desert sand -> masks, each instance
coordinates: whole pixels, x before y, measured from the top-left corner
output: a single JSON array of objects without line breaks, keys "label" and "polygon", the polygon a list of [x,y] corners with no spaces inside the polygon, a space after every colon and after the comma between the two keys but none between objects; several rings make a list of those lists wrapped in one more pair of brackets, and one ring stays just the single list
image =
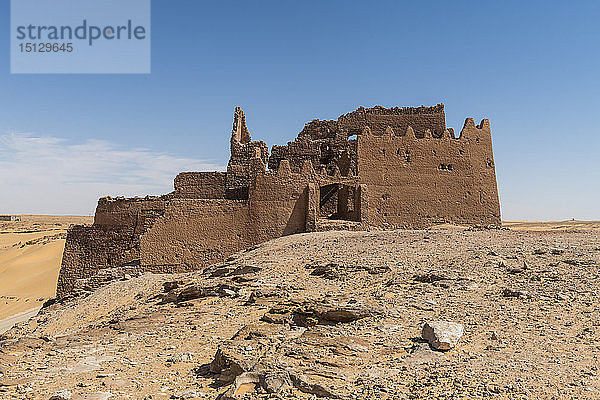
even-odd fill
[{"label": "desert sand", "polygon": [[[535,230],[443,227],[426,230],[309,233],[283,237],[231,256],[225,263],[187,274],[133,276],[113,282],[97,290],[47,306],[27,323],[22,323],[0,337],[0,399],[48,399],[59,390],[69,390],[75,399],[306,399],[329,398],[352,399],[598,399],[600,391],[598,309],[600,281],[600,234],[595,223],[584,224],[563,222],[560,229],[542,229],[544,224],[533,224]],[[446,320],[464,325],[464,337],[448,352],[434,351],[420,336],[425,321]]]},{"label": "desert sand", "polygon": [[589,221],[570,220],[566,221],[535,222],[531,221],[504,221],[503,226],[513,230],[544,231],[565,231],[588,230],[600,230],[600,221]]},{"label": "desert sand", "polygon": [[12,316],[26,312],[39,307],[47,300],[54,297],[59,269],[66,236],[66,231],[71,224],[78,223],[91,223],[91,217],[69,217],[30,215],[24,215],[21,222],[0,222],[0,322]]}]

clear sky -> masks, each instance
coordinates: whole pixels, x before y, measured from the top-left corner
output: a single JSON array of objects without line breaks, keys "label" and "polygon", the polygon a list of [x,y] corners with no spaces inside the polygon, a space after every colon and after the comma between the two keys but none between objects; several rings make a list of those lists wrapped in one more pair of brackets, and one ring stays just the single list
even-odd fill
[{"label": "clear sky", "polygon": [[[222,169],[228,158],[228,139],[235,105],[244,108],[253,138],[265,140],[271,146],[292,140],[308,120],[333,119],[360,106],[414,106],[446,103],[447,124],[459,132],[466,117],[490,118],[503,219],[555,220],[560,219],[600,219],[600,144],[598,123],[600,112],[600,1],[523,1],[484,2],[480,1],[252,1],[152,0],[152,73],[148,75],[10,75],[8,27],[0,37],[0,213],[45,213],[92,214],[99,195],[135,195],[167,193],[172,189],[172,179],[179,170]],[[1,24],[10,26],[9,1],[0,2]]]}]

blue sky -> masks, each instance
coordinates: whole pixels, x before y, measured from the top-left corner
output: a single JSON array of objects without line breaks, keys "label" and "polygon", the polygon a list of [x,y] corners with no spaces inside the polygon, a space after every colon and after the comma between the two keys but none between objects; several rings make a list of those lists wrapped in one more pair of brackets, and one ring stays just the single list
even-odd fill
[{"label": "blue sky", "polygon": [[[228,160],[228,142],[234,106],[243,106],[253,138],[265,140],[270,146],[292,140],[308,120],[332,119],[359,106],[414,106],[446,103],[447,124],[459,131],[466,117],[491,119],[503,218],[536,220],[577,219],[600,219],[600,141],[597,115],[600,108],[600,36],[597,21],[600,14],[599,1],[563,2],[399,1],[209,2],[194,0],[152,0],[152,73],[148,75],[10,75],[8,27],[0,37],[0,93],[0,212],[90,214],[94,209],[97,196],[109,194],[137,195],[171,191],[171,179],[177,171],[223,167]],[[0,17],[7,27],[10,20],[9,1],[0,3]]]}]

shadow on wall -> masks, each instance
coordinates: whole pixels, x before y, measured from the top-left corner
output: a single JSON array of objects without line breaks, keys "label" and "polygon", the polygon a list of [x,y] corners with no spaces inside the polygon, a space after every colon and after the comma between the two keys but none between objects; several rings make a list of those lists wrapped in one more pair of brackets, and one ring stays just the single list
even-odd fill
[{"label": "shadow on wall", "polygon": [[304,232],[306,231],[306,216],[308,200],[308,188],[305,188],[293,207],[290,217],[283,231],[283,235],[287,235]]}]

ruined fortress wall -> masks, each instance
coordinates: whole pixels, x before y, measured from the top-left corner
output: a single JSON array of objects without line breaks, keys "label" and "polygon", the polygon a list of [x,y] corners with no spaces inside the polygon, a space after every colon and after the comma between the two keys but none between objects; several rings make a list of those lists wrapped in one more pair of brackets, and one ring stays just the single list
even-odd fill
[{"label": "ruined fortress wall", "polygon": [[396,135],[403,135],[406,131],[409,125],[412,127],[417,137],[422,137],[428,128],[434,137],[441,137],[446,128],[444,107],[443,103],[438,105],[429,107],[400,107],[386,108],[379,106],[368,108],[361,107],[355,111],[343,115],[339,117],[338,122],[339,129],[345,130],[348,136],[353,135],[359,135],[367,125],[374,135],[383,135],[390,126]]},{"label": "ruined fortress wall", "polygon": [[21,221],[21,216],[13,215],[0,215],[0,221],[10,222]]},{"label": "ruined fortress wall", "polygon": [[448,132],[441,138],[416,138],[410,128],[403,137],[388,133],[378,136],[366,132],[359,136],[359,179],[369,187],[369,221],[371,225],[382,226],[422,228],[435,223],[448,222],[460,224],[500,224],[500,212],[497,191],[489,122],[485,119],[478,128],[471,119],[467,119],[460,138],[456,139]]},{"label": "ruined fortress wall", "polygon": [[164,212],[167,201],[166,197],[133,198],[113,198],[107,197],[99,199],[95,215],[93,226],[75,226],[68,231],[67,238],[60,270],[57,291],[59,298],[69,293],[77,279],[89,278],[100,270],[114,267],[139,260],[140,256],[139,247],[139,241],[141,234],[147,230]]},{"label": "ruined fortress wall", "polygon": [[134,227],[136,231],[141,234],[144,228],[151,224],[152,220],[161,215],[164,212],[167,196],[161,197],[135,198],[114,198],[106,197],[99,199],[94,220],[94,225],[116,227]]},{"label": "ruined fortress wall", "polygon": [[226,257],[253,244],[253,239],[250,234],[249,207],[249,202],[244,200],[202,199],[173,199],[168,205],[164,214],[141,238],[141,264],[145,271],[160,272],[181,272],[200,268],[214,263],[223,261]]},{"label": "ruined fortress wall", "polygon": [[230,140],[230,157],[227,168],[226,189],[226,193],[228,198],[240,200],[248,198],[248,187],[250,183],[250,179],[251,163],[254,158],[258,158],[265,164],[267,163],[269,151],[267,145],[262,141],[252,141],[250,133],[246,125],[245,115],[241,108],[236,107],[234,115],[234,120],[232,132]]},{"label": "ruined fortress wall", "polygon": [[252,233],[252,238],[256,244],[282,236],[306,231],[306,223],[308,203],[308,184],[311,177],[307,173],[292,173],[289,163],[285,160],[276,173],[259,174],[253,182],[249,192],[250,210],[250,219],[252,223],[249,227]]},{"label": "ruined fortress wall", "polygon": [[[268,149],[266,144],[262,141],[254,141],[243,144],[232,140],[231,147],[231,156],[227,168],[227,179],[226,188],[229,192],[233,192],[242,188],[248,188],[250,181],[250,177],[249,173],[251,160],[256,157],[260,158],[266,163],[268,155]],[[246,191],[244,197],[248,197]]]},{"label": "ruined fortress wall", "polygon": [[305,231],[306,221],[308,176],[299,174],[292,174],[288,163],[276,173],[260,173],[255,176],[250,187],[248,200],[182,199],[175,199],[169,202],[165,212],[141,238],[141,264],[145,270],[156,272],[181,272],[200,268],[214,263],[221,262],[231,254],[254,245],[285,235]]},{"label": "ruined fortress wall", "polygon": [[177,175],[174,181],[175,190],[174,197],[183,198],[212,199],[225,198],[225,190],[227,174],[223,172],[184,172]]},{"label": "ruined fortress wall", "polygon": [[349,162],[350,158],[355,159],[350,154],[355,155],[355,147],[348,142],[348,136],[342,131],[338,129],[337,121],[329,120],[314,120],[306,124],[295,140],[283,146],[273,146],[269,162],[269,168],[276,171],[279,166],[280,161],[285,159],[289,161],[293,172],[300,172],[300,171],[305,160],[311,161],[315,169],[319,170],[323,167],[329,173],[333,173],[334,167],[340,163],[339,159],[348,158],[344,164],[344,169],[354,171]]},{"label": "ruined fortress wall", "polygon": [[62,298],[71,292],[77,279],[89,278],[102,269],[135,261],[139,259],[139,239],[134,233],[133,227],[89,226],[78,225],[71,228],[68,232],[59,275],[57,289],[57,297]]},{"label": "ruined fortress wall", "polygon": [[295,140],[283,146],[273,146],[268,165],[271,170],[277,169],[281,160],[288,159],[293,171],[298,173],[305,159],[313,162],[313,168],[318,171],[324,168],[329,175],[333,175],[336,167],[340,169],[341,175],[356,174],[358,159],[356,151],[356,140],[352,140],[353,135],[360,135],[367,125],[375,135],[381,135],[390,130],[397,135],[404,135],[408,127],[412,127],[417,137],[423,137],[428,129],[433,137],[441,137],[446,128],[444,108],[443,104],[430,107],[410,107],[400,108],[396,107],[388,109],[383,107],[366,108],[362,107],[353,112],[342,115],[336,120],[314,120],[306,124]]},{"label": "ruined fortress wall", "polygon": [[[130,268],[154,272],[181,272],[200,268],[223,260],[231,254],[254,245],[288,234],[327,229],[365,229],[369,226],[423,228],[435,223],[448,222],[462,224],[501,224],[489,122],[485,119],[478,127],[468,118],[458,140],[446,127],[443,104],[431,107],[405,108],[362,108],[342,116],[336,121],[313,121],[307,124],[295,140],[284,146],[275,146],[270,157],[265,142],[251,140],[243,111],[236,107],[233,131],[230,139],[231,155],[227,172],[186,172],[175,177],[175,191],[168,195],[129,199],[100,198],[93,227],[75,227],[69,231],[59,278],[58,297],[64,297],[77,284],[97,283],[114,274],[110,271],[97,272],[104,269],[119,267],[120,274]],[[267,162],[271,170],[265,171]]]}]

